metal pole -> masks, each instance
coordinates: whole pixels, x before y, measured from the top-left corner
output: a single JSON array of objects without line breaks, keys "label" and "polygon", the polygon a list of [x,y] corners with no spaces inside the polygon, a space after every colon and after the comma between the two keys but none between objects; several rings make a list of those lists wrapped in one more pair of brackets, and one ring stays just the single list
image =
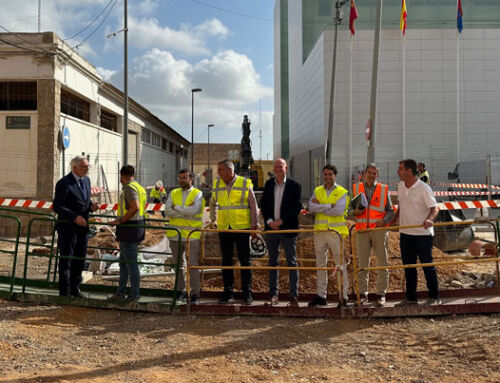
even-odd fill
[{"label": "metal pole", "polygon": [[194,92],[195,91],[191,90],[192,94],[192,117],[191,136],[191,172],[194,178]]},{"label": "metal pole", "polygon": [[328,126],[326,146],[326,154],[325,152],[326,163],[330,163],[331,159],[331,152],[333,137],[333,130],[334,108],[335,83],[336,67],[337,44],[338,36],[338,26],[340,22],[340,5],[339,0],[337,0],[335,4],[334,29],[334,44],[333,48],[332,69],[332,73],[330,90],[329,111]]},{"label": "metal pole", "polygon": [[127,10],[127,0],[124,0],[124,119],[122,136],[123,138],[123,145],[122,152],[123,156],[122,161],[124,165],[128,164],[128,46],[128,33]]},{"label": "metal pole", "polygon": [[209,186],[212,181],[210,166],[210,128],[216,126],[213,124],[209,124],[208,127],[208,137],[207,156],[207,180],[210,182],[207,182]]},{"label": "metal pole", "polygon": [[192,90],[191,88],[192,96],[192,116],[191,137],[191,172],[194,178],[194,93],[196,92],[200,92],[203,90],[200,88],[193,88]]},{"label": "metal pole", "polygon": [[379,49],[381,28],[382,18],[382,10],[383,0],[377,0],[377,18],[375,32],[374,49],[373,54],[372,75],[371,98],[370,109],[371,131],[369,145],[367,153],[367,163],[375,162],[375,125],[377,90],[378,67],[379,61]]},{"label": "metal pole", "polygon": [[41,0],[38,0],[38,33],[42,32],[41,31]]},{"label": "metal pole", "polygon": [[461,162],[460,161],[460,77],[459,54],[459,33],[457,29],[456,35],[457,33],[456,44],[456,118],[457,124],[456,128],[457,142],[457,163]]},{"label": "metal pole", "polygon": [[208,135],[207,152],[207,172],[211,171],[210,170],[210,124],[208,127]]}]

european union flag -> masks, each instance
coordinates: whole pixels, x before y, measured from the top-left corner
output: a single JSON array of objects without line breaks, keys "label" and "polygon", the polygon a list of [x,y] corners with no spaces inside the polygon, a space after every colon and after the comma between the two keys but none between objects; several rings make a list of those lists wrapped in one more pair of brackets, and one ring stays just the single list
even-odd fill
[{"label": "european union flag", "polygon": [[462,18],[463,14],[461,2],[461,0],[458,0],[457,7],[457,28],[459,33],[461,33],[463,28],[463,22]]}]

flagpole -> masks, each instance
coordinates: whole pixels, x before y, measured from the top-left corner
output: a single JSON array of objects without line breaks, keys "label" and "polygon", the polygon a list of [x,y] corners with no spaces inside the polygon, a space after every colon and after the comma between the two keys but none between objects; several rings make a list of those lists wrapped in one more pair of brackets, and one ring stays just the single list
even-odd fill
[{"label": "flagpole", "polygon": [[460,160],[460,85],[459,80],[460,82],[459,71],[459,33],[457,29],[456,36],[456,82],[457,80],[456,87],[456,93],[457,101],[456,110],[457,132],[457,162],[461,161]]},{"label": "flagpole", "polygon": [[402,59],[402,150],[403,158],[406,158],[406,83],[405,85],[406,77],[406,39],[404,33],[402,39],[403,44]]},{"label": "flagpole", "polygon": [[353,63],[353,36],[354,35],[350,34],[350,54],[349,77],[349,183],[352,176],[352,153],[353,149],[352,136],[353,131],[352,128],[352,81],[353,67],[352,69]]}]

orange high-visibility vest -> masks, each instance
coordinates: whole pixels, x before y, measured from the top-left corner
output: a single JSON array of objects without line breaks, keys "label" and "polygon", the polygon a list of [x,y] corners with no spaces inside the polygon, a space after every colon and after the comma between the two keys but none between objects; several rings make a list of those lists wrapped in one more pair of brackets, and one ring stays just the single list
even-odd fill
[{"label": "orange high-visibility vest", "polygon": [[[369,228],[373,228],[376,226],[376,222],[383,219],[385,215],[385,208],[388,196],[388,185],[377,183],[376,187],[368,206],[361,214],[355,216],[355,229],[358,230],[365,229]],[[364,183],[353,184],[353,195],[355,196],[360,193],[365,193]]]}]

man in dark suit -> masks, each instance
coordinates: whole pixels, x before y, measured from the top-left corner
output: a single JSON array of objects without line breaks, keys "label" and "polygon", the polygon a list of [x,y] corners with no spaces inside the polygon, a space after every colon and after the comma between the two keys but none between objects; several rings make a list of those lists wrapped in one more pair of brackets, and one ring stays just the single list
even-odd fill
[{"label": "man in dark suit", "polygon": [[[274,161],[274,172],[275,178],[266,181],[261,202],[261,209],[264,219],[266,230],[291,230],[298,229],[298,216],[302,208],[301,199],[302,186],[294,180],[286,177],[287,165],[285,159],[279,158]],[[279,250],[280,244],[283,248],[285,253],[288,267],[297,267],[296,254],[296,233],[289,233],[287,234],[266,234],[265,237],[269,254],[269,266],[278,266]],[[290,300],[289,306],[298,307],[298,270],[289,270]],[[278,304],[278,270],[270,270],[270,300],[267,305],[274,305]]]},{"label": "man in dark suit", "polygon": [[67,296],[82,297],[79,287],[82,279],[81,275],[84,265],[87,251],[88,231],[88,222],[89,213],[98,209],[97,203],[92,203],[90,199],[91,190],[89,178],[86,176],[90,167],[86,158],[82,156],[77,156],[70,161],[72,171],[57,182],[55,190],[55,196],[53,202],[53,209],[58,215],[57,231],[58,235],[58,245],[60,256],[79,258],[75,259],[59,258],[59,296]]}]

